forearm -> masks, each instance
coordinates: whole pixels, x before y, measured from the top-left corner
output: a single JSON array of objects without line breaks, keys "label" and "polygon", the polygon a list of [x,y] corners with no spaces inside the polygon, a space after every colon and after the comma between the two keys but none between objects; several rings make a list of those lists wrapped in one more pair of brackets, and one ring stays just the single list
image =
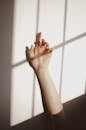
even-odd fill
[{"label": "forearm", "polygon": [[46,103],[47,108],[49,112],[49,113],[53,115],[58,113],[62,110],[63,106],[60,100],[59,96],[57,92],[54,84],[52,80],[48,69],[42,68],[41,68],[37,71],[39,72],[36,72],[37,77],[42,91],[44,98],[44,99]]}]

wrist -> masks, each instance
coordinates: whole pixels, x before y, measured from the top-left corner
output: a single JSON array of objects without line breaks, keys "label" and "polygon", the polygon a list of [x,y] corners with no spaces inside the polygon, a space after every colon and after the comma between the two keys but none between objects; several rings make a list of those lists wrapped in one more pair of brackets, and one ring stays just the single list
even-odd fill
[{"label": "wrist", "polygon": [[45,73],[47,73],[48,69],[48,67],[41,67],[37,69],[36,68],[35,72],[37,75]]}]

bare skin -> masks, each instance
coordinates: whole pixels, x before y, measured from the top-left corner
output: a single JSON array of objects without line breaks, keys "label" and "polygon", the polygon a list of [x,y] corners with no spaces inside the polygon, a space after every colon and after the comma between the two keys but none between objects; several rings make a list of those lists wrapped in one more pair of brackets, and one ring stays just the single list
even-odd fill
[{"label": "bare skin", "polygon": [[[35,45],[32,45],[31,48],[26,47],[26,58],[30,65],[33,69],[36,75],[39,82],[40,87],[43,93],[47,108],[48,112],[52,115],[58,114],[61,110],[62,112],[63,106],[60,100],[59,96],[57,92],[54,84],[51,77],[49,72],[48,67],[52,53],[52,51],[49,47],[48,43],[43,39],[41,37],[41,33],[38,33],[36,37]],[[40,57],[33,58],[38,55],[39,55],[42,54]]]}]

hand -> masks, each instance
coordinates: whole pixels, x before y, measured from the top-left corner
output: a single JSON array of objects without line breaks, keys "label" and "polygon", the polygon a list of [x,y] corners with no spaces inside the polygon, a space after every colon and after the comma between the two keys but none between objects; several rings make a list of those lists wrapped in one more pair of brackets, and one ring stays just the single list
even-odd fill
[{"label": "hand", "polygon": [[41,39],[41,33],[38,33],[36,37],[35,46],[33,45],[31,45],[31,48],[26,47],[26,58],[30,65],[34,70],[36,73],[39,69],[43,69],[48,68],[48,66],[50,59],[52,50],[50,49],[47,43],[47,41],[46,43],[44,39]]}]

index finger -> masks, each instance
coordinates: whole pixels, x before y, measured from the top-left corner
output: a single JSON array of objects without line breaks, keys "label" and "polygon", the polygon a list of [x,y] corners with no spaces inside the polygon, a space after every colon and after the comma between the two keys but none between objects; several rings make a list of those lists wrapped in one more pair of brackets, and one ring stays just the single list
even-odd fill
[{"label": "index finger", "polygon": [[38,34],[37,32],[36,39],[36,43],[39,43],[41,40],[41,32],[39,32]]}]

